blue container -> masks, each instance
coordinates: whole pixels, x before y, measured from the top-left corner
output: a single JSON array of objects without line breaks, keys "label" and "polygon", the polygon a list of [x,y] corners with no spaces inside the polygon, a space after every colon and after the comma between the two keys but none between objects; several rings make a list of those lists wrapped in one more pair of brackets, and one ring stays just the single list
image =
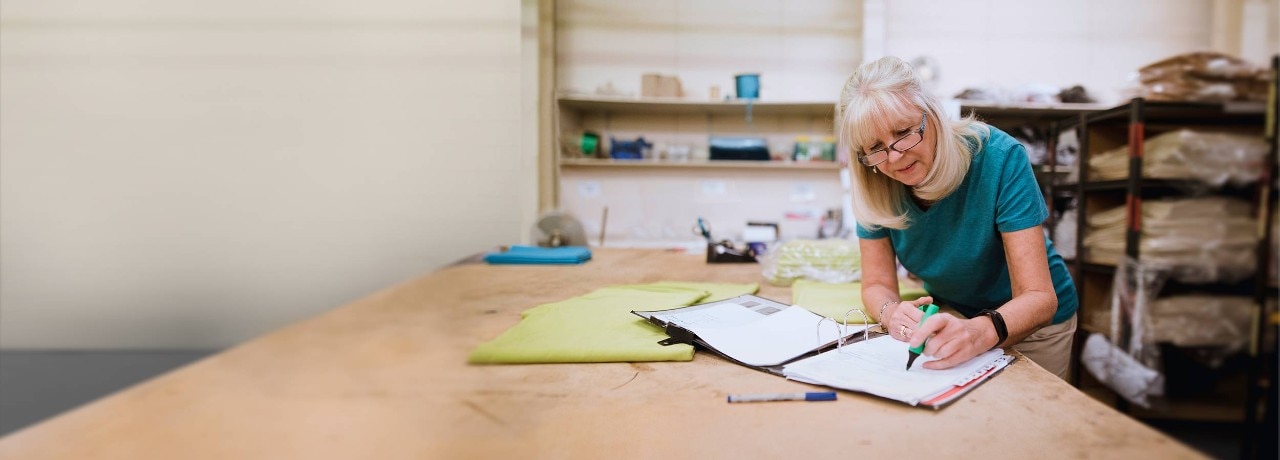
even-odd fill
[{"label": "blue container", "polygon": [[735,76],[736,90],[737,98],[742,99],[758,99],[760,88],[759,74],[740,74]]},{"label": "blue container", "polygon": [[652,148],[652,144],[645,141],[642,136],[634,141],[619,140],[612,137],[610,139],[610,157],[616,159],[641,159],[645,157],[645,150]]}]

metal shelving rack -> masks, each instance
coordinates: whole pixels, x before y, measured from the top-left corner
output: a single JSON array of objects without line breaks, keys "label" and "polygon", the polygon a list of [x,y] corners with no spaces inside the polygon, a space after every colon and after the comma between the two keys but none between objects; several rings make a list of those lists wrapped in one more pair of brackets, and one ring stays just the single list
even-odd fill
[{"label": "metal shelving rack", "polygon": [[1246,435],[1241,447],[1242,458],[1276,458],[1278,453],[1275,438],[1277,431],[1277,388],[1280,382],[1277,372],[1277,341],[1280,324],[1280,313],[1268,310],[1268,305],[1277,299],[1277,273],[1270,273],[1274,244],[1271,227],[1276,210],[1278,193],[1276,189],[1277,163],[1280,156],[1280,54],[1271,58],[1271,78],[1265,132],[1270,148],[1264,164],[1258,195],[1259,245],[1257,264],[1260,275],[1255,277],[1254,300],[1259,307],[1257,316],[1254,320],[1249,352],[1251,359],[1247,374],[1247,387],[1245,422]]},{"label": "metal shelving rack", "polygon": [[[1090,262],[1084,244],[1087,216],[1107,207],[1123,204],[1126,209],[1125,256],[1139,260],[1142,231],[1141,208],[1144,199],[1183,195],[1181,182],[1143,178],[1143,143],[1149,135],[1185,126],[1262,128],[1268,105],[1260,103],[1194,103],[1149,101],[1139,98],[1106,110],[1081,114],[1058,124],[1057,130],[1076,129],[1080,145],[1080,155],[1077,166],[1078,182],[1063,191],[1054,192],[1074,196],[1078,202],[1075,257],[1068,261],[1076,281],[1080,302],[1077,318],[1081,326],[1073,352],[1073,385],[1081,386],[1080,353],[1085,336],[1091,331],[1088,314],[1097,309],[1105,309],[1116,266]],[[1123,180],[1090,181],[1088,172],[1088,156],[1123,145],[1129,146],[1128,176]],[[1179,413],[1172,404],[1168,416],[1172,418],[1195,419],[1199,417],[1222,421],[1247,421],[1255,418],[1257,379],[1251,375],[1245,408],[1221,406],[1220,411],[1208,410],[1213,404],[1195,404],[1196,414]],[[1169,282],[1165,290],[1191,289],[1203,292],[1264,296],[1267,277],[1264,264],[1260,264],[1258,273],[1249,282],[1185,285]],[[1269,186],[1256,186],[1246,190],[1225,190],[1219,194],[1251,195],[1260,189],[1269,190]],[[1123,399],[1117,398],[1117,408],[1125,412],[1131,410]],[[1260,222],[1260,228],[1270,233],[1270,219]],[[1275,155],[1272,137],[1272,153],[1268,160],[1274,169]],[[1251,355],[1251,367],[1261,361],[1256,353]],[[1134,416],[1164,418],[1159,414],[1147,413]],[[1252,338],[1256,344],[1262,335],[1255,330]],[[1257,313],[1261,314],[1266,304],[1258,303]]]}]

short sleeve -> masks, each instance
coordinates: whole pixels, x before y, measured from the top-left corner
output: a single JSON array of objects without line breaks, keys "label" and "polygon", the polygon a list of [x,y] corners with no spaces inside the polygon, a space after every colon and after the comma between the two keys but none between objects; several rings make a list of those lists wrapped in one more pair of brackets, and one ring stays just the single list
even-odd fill
[{"label": "short sleeve", "polygon": [[1034,227],[1042,224],[1048,218],[1048,211],[1024,147],[1019,143],[1013,142],[1006,152],[1000,176],[996,206],[996,225],[999,232],[1006,233]]},{"label": "short sleeve", "polygon": [[859,223],[860,224],[856,224],[856,234],[859,239],[881,239],[889,236],[888,229],[882,227],[878,227],[874,230],[868,229]]}]

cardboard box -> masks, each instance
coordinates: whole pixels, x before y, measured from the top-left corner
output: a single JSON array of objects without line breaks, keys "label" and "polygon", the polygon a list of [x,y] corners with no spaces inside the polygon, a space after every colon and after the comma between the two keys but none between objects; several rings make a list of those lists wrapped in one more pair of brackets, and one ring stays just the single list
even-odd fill
[{"label": "cardboard box", "polygon": [[652,73],[642,75],[641,97],[669,97],[674,98],[683,97],[683,93],[680,81],[677,76],[671,76]]}]

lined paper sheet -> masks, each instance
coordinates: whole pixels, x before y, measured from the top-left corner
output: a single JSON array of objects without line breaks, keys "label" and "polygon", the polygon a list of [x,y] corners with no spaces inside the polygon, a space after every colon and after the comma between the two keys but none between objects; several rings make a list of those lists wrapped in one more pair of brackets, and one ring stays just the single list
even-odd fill
[{"label": "lined paper sheet", "polygon": [[908,356],[908,343],[896,340],[887,335],[871,340],[860,342],[786,365],[782,373],[791,379],[849,390],[869,393],[914,405],[933,396],[970,381],[984,373],[999,362],[1004,353],[1001,349],[990,350],[959,366],[943,370],[925,369],[922,364],[936,359],[922,355],[909,370],[904,370]]}]

